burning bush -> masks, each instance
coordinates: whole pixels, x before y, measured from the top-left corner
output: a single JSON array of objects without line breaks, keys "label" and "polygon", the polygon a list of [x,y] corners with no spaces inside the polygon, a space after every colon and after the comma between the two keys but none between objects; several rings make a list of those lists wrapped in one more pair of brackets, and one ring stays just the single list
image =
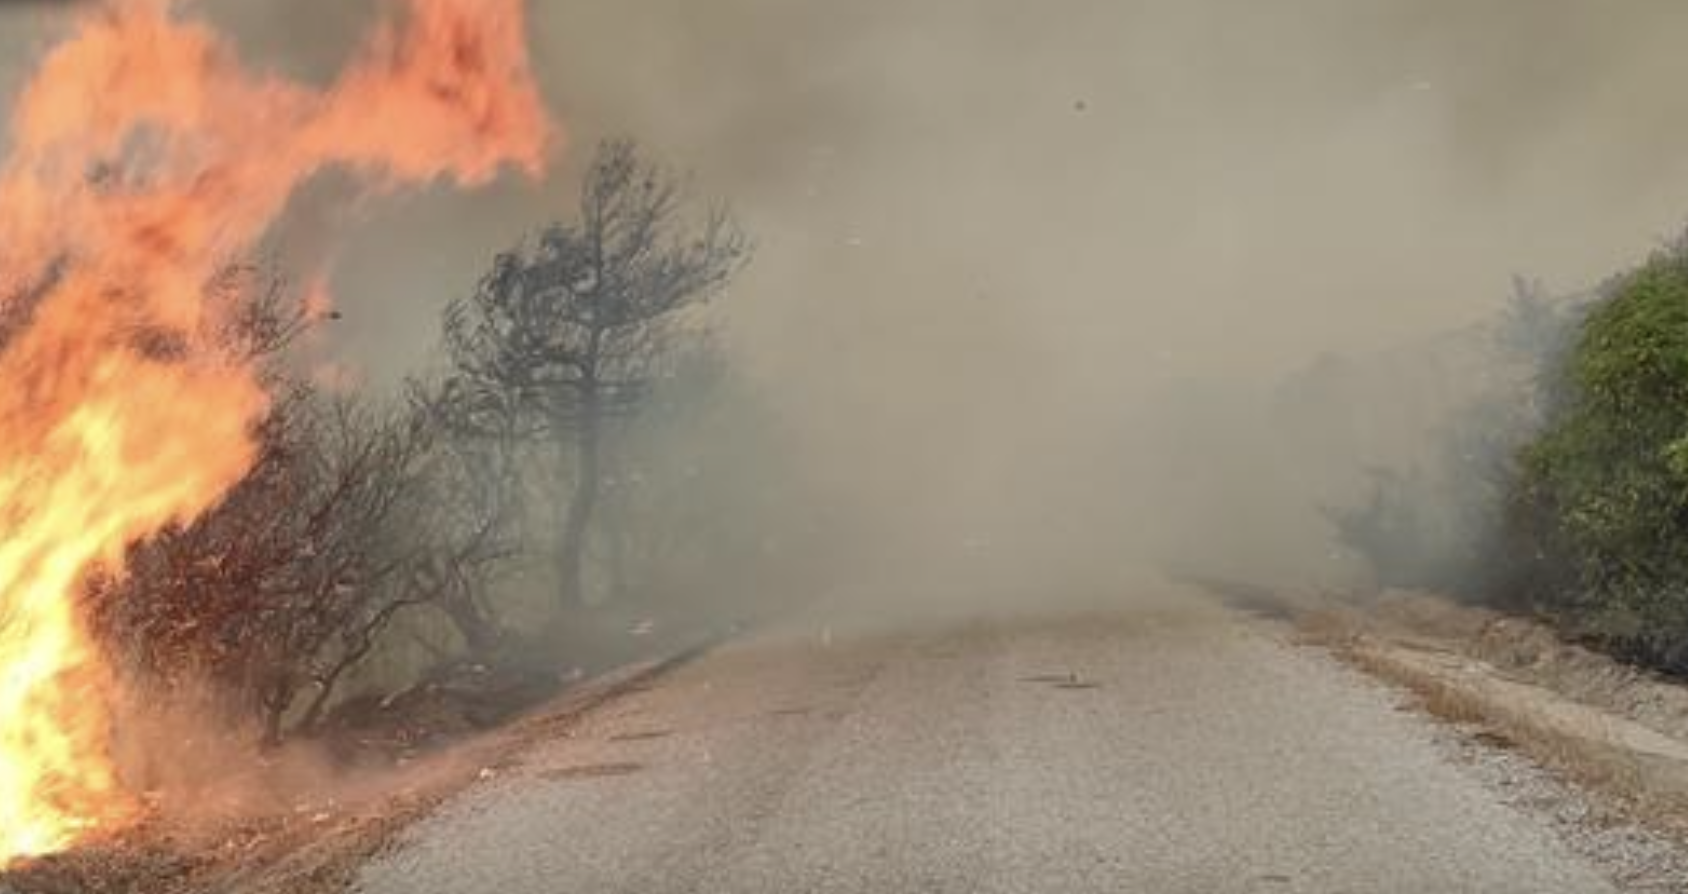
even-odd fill
[{"label": "burning bush", "polygon": [[[220,36],[166,2],[132,0],[99,7],[46,62],[18,105],[14,150],[0,176],[0,377],[0,595],[8,601],[0,652],[0,861],[69,846],[92,829],[123,824],[139,812],[126,786],[144,784],[155,754],[119,767],[112,728],[133,720],[121,711],[156,694],[203,709],[271,744],[321,731],[358,670],[389,643],[394,625],[413,614],[455,630],[470,661],[516,652],[490,588],[505,560],[536,539],[520,498],[537,452],[567,465],[546,478],[572,486],[554,530],[538,531],[558,560],[561,595],[555,613],[581,608],[595,509],[605,490],[629,518],[631,466],[604,455],[603,440],[674,379],[674,346],[692,332],[684,311],[722,291],[748,247],[725,213],[688,220],[679,181],[641,159],[630,142],[607,143],[587,172],[577,221],[549,226],[534,245],[503,254],[473,296],[445,316],[447,373],[392,401],[319,388],[287,348],[317,320],[302,293],[229,261],[249,256],[301,185],[332,168],[375,190],[445,178],[478,185],[507,165],[537,173],[550,130],[526,67],[522,6],[517,0],[406,0],[339,78],[320,90],[245,70]],[[648,518],[599,539],[620,549],[662,525]]]},{"label": "burning bush", "polygon": [[372,650],[377,634],[396,612],[430,598],[429,588],[416,587],[414,571],[432,545],[410,522],[421,516],[427,492],[418,484],[427,450],[424,433],[402,417],[297,385],[278,399],[260,426],[258,458],[253,469],[214,510],[189,524],[173,527],[131,551],[127,575],[107,582],[99,593],[109,642],[121,644],[131,668],[161,682],[209,683],[262,719],[267,741],[278,741],[303,692],[312,692],[296,722],[306,730],[315,725],[341,677]]},{"label": "burning bush", "polygon": [[[367,520],[382,515],[383,487],[333,490],[366,457],[403,449],[391,437],[348,438],[331,454],[292,453],[287,440],[258,430],[299,409],[292,395],[267,395],[248,358],[221,339],[231,315],[213,285],[224,265],[252,250],[301,185],[326,169],[345,170],[374,190],[449,178],[480,184],[511,163],[536,173],[542,166],[548,126],[527,68],[522,4],[513,1],[408,0],[331,86],[321,90],[249,70],[213,29],[161,0],[100,4],[45,58],[13,108],[8,152],[0,168],[0,347],[0,554],[0,593],[8,609],[0,633],[0,823],[0,860],[62,848],[90,830],[134,815],[109,759],[113,680],[89,634],[77,595],[99,568],[112,573],[129,545],[170,527],[211,539],[243,536],[220,528],[234,518],[260,525],[301,523],[230,510],[204,527],[194,520],[239,486],[262,491],[269,471],[312,488],[307,497],[359,504],[346,518]],[[284,566],[306,575],[287,586],[343,587],[337,575],[349,567],[361,586],[375,566],[335,555],[310,562],[257,561],[261,571]],[[177,579],[232,579],[248,571],[210,562],[174,570]],[[292,680],[251,682],[274,702]],[[205,558],[206,550],[164,550],[154,559]]]}]

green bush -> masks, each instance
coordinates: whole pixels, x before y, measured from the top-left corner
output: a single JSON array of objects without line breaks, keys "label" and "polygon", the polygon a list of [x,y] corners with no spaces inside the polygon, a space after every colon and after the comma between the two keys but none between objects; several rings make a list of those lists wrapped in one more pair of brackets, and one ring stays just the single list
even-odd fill
[{"label": "green bush", "polygon": [[1688,671],[1688,250],[1664,252],[1607,288],[1605,299],[1591,309],[1573,346],[1545,385],[1550,400],[1545,430],[1523,453],[1510,513],[1511,528],[1520,551],[1521,589],[1536,606],[1557,616],[1578,633],[1610,649],[1676,671]]}]

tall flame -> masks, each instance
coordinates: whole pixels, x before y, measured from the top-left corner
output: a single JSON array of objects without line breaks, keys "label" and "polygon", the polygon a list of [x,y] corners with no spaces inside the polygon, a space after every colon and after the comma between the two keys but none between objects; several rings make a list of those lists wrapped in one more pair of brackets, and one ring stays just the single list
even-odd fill
[{"label": "tall flame", "polygon": [[447,177],[465,185],[483,183],[508,164],[537,174],[551,133],[527,65],[522,0],[395,0],[389,16],[334,85],[318,91],[242,67],[228,42],[168,0],[114,0],[83,17],[70,37],[49,52],[14,108],[9,153],[0,164],[0,295],[0,319],[13,322],[0,345],[0,863],[64,848],[94,829],[118,825],[134,815],[109,754],[111,678],[79,615],[78,592],[91,569],[116,566],[129,543],[207,510],[247,471],[254,455],[249,433],[267,400],[252,371],[213,345],[216,311],[205,289],[218,269],[254,246],[302,182],[328,166],[349,169],[380,190]]}]

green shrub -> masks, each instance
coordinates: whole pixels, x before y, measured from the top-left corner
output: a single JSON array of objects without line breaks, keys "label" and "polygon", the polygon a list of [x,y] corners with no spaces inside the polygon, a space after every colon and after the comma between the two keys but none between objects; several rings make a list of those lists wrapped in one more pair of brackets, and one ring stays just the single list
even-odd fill
[{"label": "green shrub", "polygon": [[1510,512],[1511,528],[1521,552],[1522,588],[1536,605],[1560,617],[1577,632],[1615,651],[1678,671],[1688,670],[1688,252],[1679,249],[1661,254],[1608,288],[1606,299],[1592,308],[1571,350],[1546,386],[1551,400],[1543,434],[1524,450]]}]

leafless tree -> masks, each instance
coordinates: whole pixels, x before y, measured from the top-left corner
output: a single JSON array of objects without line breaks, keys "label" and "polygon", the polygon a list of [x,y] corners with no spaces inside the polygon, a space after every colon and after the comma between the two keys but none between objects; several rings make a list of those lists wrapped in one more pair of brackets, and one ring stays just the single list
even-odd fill
[{"label": "leafless tree", "polygon": [[400,611],[435,600],[438,589],[418,585],[416,570],[434,544],[411,524],[428,504],[422,481],[430,437],[405,414],[375,410],[298,387],[278,401],[258,432],[261,452],[255,468],[217,508],[190,525],[165,532],[133,550],[125,577],[107,582],[103,624],[123,646],[131,665],[155,679],[211,683],[260,716],[266,742],[278,742],[291,715],[299,732],[315,729],[344,676],[371,654],[385,628]]},{"label": "leafless tree", "polygon": [[694,222],[688,215],[680,181],[642,159],[631,141],[610,141],[601,147],[584,180],[577,222],[555,224],[542,232],[535,243],[500,255],[473,295],[450,306],[445,319],[445,342],[453,370],[452,390],[468,426],[515,412],[528,435],[544,435],[573,445],[572,487],[557,549],[561,605],[566,611],[584,604],[583,567],[587,540],[604,483],[603,440],[606,420],[633,411],[646,393],[653,361],[660,357],[682,311],[719,293],[748,254],[748,242],[725,211],[711,210]]},{"label": "leafless tree", "polygon": [[479,427],[464,428],[460,395],[448,387],[412,382],[410,403],[417,422],[433,434],[422,480],[428,499],[413,524],[429,545],[413,570],[415,588],[435,593],[434,604],[456,628],[471,657],[484,660],[498,649],[507,635],[488,597],[489,584],[503,563],[519,554],[521,503],[520,442],[515,433],[516,420],[509,413],[495,417],[483,407],[475,416]]},{"label": "leafless tree", "polygon": [[253,433],[258,452],[254,466],[218,506],[190,524],[170,529],[133,548],[124,575],[96,581],[91,594],[98,625],[116,654],[133,671],[154,682],[219,691],[238,712],[260,718],[265,740],[274,743],[290,728],[305,733],[317,728],[349,673],[375,652],[394,618],[408,609],[430,604],[460,622],[473,599],[475,576],[499,555],[505,515],[487,500],[483,479],[497,467],[461,455],[461,446],[421,401],[387,407],[318,391],[292,368],[285,350],[312,322],[296,293],[254,268],[232,268],[208,285],[218,309],[204,343],[258,365],[274,399]]}]

